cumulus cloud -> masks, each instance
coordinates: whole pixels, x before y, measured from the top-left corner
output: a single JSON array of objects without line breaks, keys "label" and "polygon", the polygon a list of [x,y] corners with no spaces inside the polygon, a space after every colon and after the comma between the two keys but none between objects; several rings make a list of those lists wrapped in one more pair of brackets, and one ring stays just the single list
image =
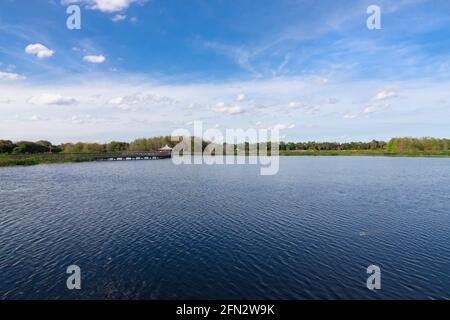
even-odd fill
[{"label": "cumulus cloud", "polygon": [[329,99],[325,99],[324,102],[326,104],[336,104],[340,101],[338,99],[334,98],[327,98]]},{"label": "cumulus cloud", "polygon": [[114,18],[113,16],[111,20],[114,22],[119,22],[124,20],[128,17],[127,16],[122,14],[118,14],[114,16]]},{"label": "cumulus cloud", "polygon": [[88,9],[97,10],[108,13],[121,11],[125,10],[133,3],[142,3],[146,0],[63,0],[60,2],[64,5],[73,4],[75,3],[86,4]]},{"label": "cumulus cloud", "polygon": [[245,112],[241,107],[237,106],[229,106],[227,105],[223,102],[218,102],[213,109],[215,112],[228,114],[233,115],[240,114]]},{"label": "cumulus cloud", "polygon": [[385,90],[378,92],[364,108],[362,112],[362,113],[366,114],[370,114],[379,112],[385,110],[390,107],[390,104],[389,104],[384,101],[391,99],[398,97],[398,96],[397,92],[389,90]]},{"label": "cumulus cloud", "polygon": [[270,128],[270,129],[279,130],[293,129],[296,126],[293,124],[279,124],[281,123],[277,124]]},{"label": "cumulus cloud", "polygon": [[[132,101],[129,99],[122,97],[118,97],[111,99],[108,103],[112,105],[114,105],[118,108],[122,110],[128,110],[132,109],[132,105],[138,104],[137,103],[137,101]],[[128,101],[125,101],[126,100]]]},{"label": "cumulus cloud", "polygon": [[288,105],[287,111],[289,112],[299,110],[305,113],[313,114],[315,113],[319,110],[317,106],[308,105],[303,102],[299,101],[291,101]]},{"label": "cumulus cloud", "polygon": [[43,120],[42,117],[41,117],[37,115],[33,115],[28,118],[29,121],[34,121],[32,122],[36,121],[40,121]]},{"label": "cumulus cloud", "polygon": [[[379,112],[388,109],[390,106],[390,104],[386,103],[386,100],[392,99],[398,97],[398,95],[395,91],[385,90],[377,93],[371,100],[364,108],[362,111],[363,114],[371,114]],[[344,116],[344,118],[349,118],[345,116]]]},{"label": "cumulus cloud", "polygon": [[128,110],[135,111],[139,109],[143,109],[151,107],[156,105],[161,106],[167,106],[172,105],[177,103],[177,101],[169,97],[165,96],[161,96],[143,92],[130,95],[114,97],[108,101],[108,104],[114,105],[118,108],[122,110]]},{"label": "cumulus cloud", "polygon": [[374,100],[379,101],[381,101],[397,97],[398,96],[396,92],[392,91],[382,91],[378,93],[377,93],[375,97],[374,96]]},{"label": "cumulus cloud", "polygon": [[54,51],[39,43],[35,43],[37,44],[29,44],[25,49],[26,54],[35,55],[37,58],[42,59],[52,57],[55,53]]},{"label": "cumulus cloud", "polygon": [[374,113],[384,110],[389,107],[389,104],[383,104],[376,103],[369,105],[364,108],[363,112],[367,114]]},{"label": "cumulus cloud", "polygon": [[123,103],[124,102],[124,98],[122,97],[115,97],[117,98],[110,99],[108,103],[111,104],[115,105],[119,105]]},{"label": "cumulus cloud", "polygon": [[4,72],[0,72],[0,80],[13,81],[18,80],[22,80],[26,79],[26,77],[18,74],[16,73]]},{"label": "cumulus cloud", "polygon": [[104,62],[105,62],[106,58],[102,55],[88,55],[83,57],[83,60],[90,63],[100,64]]},{"label": "cumulus cloud", "polygon": [[71,105],[77,103],[77,100],[71,97],[65,97],[59,94],[51,94],[45,93],[40,95],[32,97],[27,101],[31,104],[38,105]]},{"label": "cumulus cloud", "polygon": [[357,116],[356,114],[348,113],[344,115],[344,118],[347,119],[353,119],[357,117]]},{"label": "cumulus cloud", "polygon": [[72,116],[70,120],[71,123],[74,124],[82,124],[84,121],[77,116]]},{"label": "cumulus cloud", "polygon": [[291,101],[288,105],[289,108],[292,109],[302,109],[308,107],[303,102],[295,101]]},{"label": "cumulus cloud", "polygon": [[[17,140],[23,139],[24,129],[28,129],[27,136],[40,140],[39,132],[47,129],[51,131],[55,140],[62,141],[74,139],[83,140],[103,139],[114,132],[115,136],[124,138],[171,133],[173,128],[183,127],[187,121],[202,120],[212,126],[217,122],[224,128],[245,128],[251,125],[264,129],[278,124],[278,128],[286,128],[282,133],[290,134],[289,138],[318,140],[340,139],[351,131],[352,139],[381,138],[386,131],[383,121],[392,125],[392,132],[410,132],[413,119],[406,121],[401,116],[413,110],[417,121],[428,121],[430,130],[436,127],[443,129],[441,136],[446,134],[445,120],[450,110],[447,104],[436,104],[436,118],[427,118],[430,114],[428,104],[439,99],[447,100],[449,81],[416,81],[410,80],[396,81],[393,85],[382,80],[372,80],[354,82],[336,81],[326,87],[319,87],[307,78],[276,78],[268,80],[229,81],[213,83],[157,83],[154,79],[127,77],[121,74],[114,77],[87,77],[83,83],[76,81],[48,84],[23,81],[7,82],[0,81],[0,107],[2,111],[0,122],[0,135],[8,136]],[[38,96],[42,93],[58,93],[65,97],[81,98],[76,105],[69,106],[48,106],[38,107],[27,102],[28,98]],[[381,102],[373,100],[377,93],[388,88],[392,85],[401,88],[401,96]],[[329,96],[340,100],[334,107],[324,108],[315,113],[308,110],[316,104],[322,104]],[[84,116],[90,113],[95,117],[101,115],[105,121],[80,129],[72,123],[79,123],[81,119],[86,124],[92,124]],[[33,114],[49,117],[49,122],[41,121],[33,123],[33,127],[26,127],[27,118]],[[242,103],[235,100],[239,93],[244,93],[248,96]],[[44,104],[43,99],[50,103],[50,99],[34,98],[32,102]],[[380,136],[374,137],[365,134],[378,131]],[[291,110],[287,106],[298,108],[305,104],[305,109]],[[80,112],[75,119],[70,119],[75,111]],[[10,103],[2,103],[2,99],[13,99]],[[63,117],[64,123],[58,122],[57,117]],[[288,129],[295,122],[296,128]],[[412,131],[411,136],[421,131]],[[396,112],[388,114],[394,107]],[[370,119],[377,116],[377,122]],[[54,98],[53,103],[62,99]],[[18,113],[20,118],[13,118]],[[267,107],[258,108],[260,104]],[[256,100],[253,105],[250,99]],[[128,107],[128,111],[120,110]]]},{"label": "cumulus cloud", "polygon": [[62,119],[62,121],[64,121],[74,125],[91,124],[95,124],[103,122],[105,120],[102,118],[94,117],[88,114],[86,115],[75,115],[68,118]]},{"label": "cumulus cloud", "polygon": [[242,94],[240,94],[236,97],[236,101],[241,102],[239,101],[244,101],[246,99],[246,95],[241,93]]},{"label": "cumulus cloud", "polygon": [[133,2],[137,2],[137,0],[97,0],[93,1],[90,1],[95,3],[91,5],[92,9],[96,9],[105,12],[112,12],[121,11],[128,8]]}]

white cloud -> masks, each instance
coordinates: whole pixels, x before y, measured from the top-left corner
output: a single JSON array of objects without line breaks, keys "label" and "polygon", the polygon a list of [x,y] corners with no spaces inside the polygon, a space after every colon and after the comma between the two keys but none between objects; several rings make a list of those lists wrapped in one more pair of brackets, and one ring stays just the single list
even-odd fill
[{"label": "white cloud", "polygon": [[[0,82],[0,136],[7,136],[17,140],[30,139],[39,140],[45,130],[47,139],[57,143],[81,140],[91,141],[95,140],[128,139],[139,137],[170,134],[174,128],[185,127],[186,121],[201,120],[211,126],[218,122],[222,128],[245,128],[257,124],[258,128],[265,128],[279,124],[277,128],[286,128],[289,138],[303,141],[312,140],[339,140],[346,136],[353,140],[386,139],[399,134],[407,136],[450,136],[448,121],[450,114],[448,103],[432,103],[441,99],[448,100],[449,80],[407,80],[388,83],[384,80],[366,80],[350,81],[335,79],[327,86],[320,86],[311,82],[309,77],[282,77],[266,80],[230,81],[207,83],[178,83],[158,82],[154,79],[121,74],[97,77],[93,75],[78,78],[62,79],[57,83],[41,83],[22,81]],[[401,98],[383,101],[373,100],[377,92],[374,88],[391,88],[391,86],[401,87]],[[315,112],[307,112],[314,104],[321,103],[328,97],[339,99],[339,103]],[[71,99],[66,97],[81,98],[75,106],[47,107],[47,103],[70,103]],[[246,104],[236,102],[237,94],[243,92],[247,95]],[[27,119],[34,114],[50,120],[31,122]],[[292,101],[291,107],[300,107],[302,102],[308,106],[304,109],[288,111]],[[59,97],[41,97],[41,93],[57,93]],[[94,119],[104,120],[95,122],[84,117],[90,113]],[[33,96],[32,102],[45,106],[39,107],[27,102]],[[296,129],[289,129],[294,122]],[[359,121],[351,120],[355,115]],[[120,109],[129,107],[128,112]],[[77,111],[77,118],[71,119]],[[13,118],[18,113],[21,118]],[[256,103],[251,105],[250,98]],[[74,125],[82,120],[83,124]],[[264,109],[257,106],[264,105]]]},{"label": "white cloud", "polygon": [[2,98],[1,100],[0,98],[0,103],[7,104],[12,103],[13,101],[12,99],[6,98]]},{"label": "white cloud", "polygon": [[0,72],[0,80],[13,81],[18,80],[22,80],[26,79],[26,77],[18,74],[16,73],[4,72]]},{"label": "white cloud", "polygon": [[397,97],[398,96],[396,92],[392,91],[382,91],[378,93],[377,93],[375,97],[374,96],[374,100],[379,101],[381,101]]},{"label": "white cloud", "polygon": [[375,104],[368,105],[368,106],[364,108],[363,112],[367,114],[374,113],[381,111],[389,107],[389,104],[383,104],[373,103]]},{"label": "white cloud", "polygon": [[89,114],[84,114],[82,115],[76,115],[63,117],[59,117],[55,118],[55,120],[73,125],[96,125],[102,123],[105,119],[97,116],[95,117]]},{"label": "white cloud", "polygon": [[364,108],[362,112],[366,114],[370,114],[379,112],[384,110],[390,107],[389,103],[384,103],[382,102],[391,99],[395,98],[399,95],[394,91],[385,90],[379,92],[375,95],[370,103]]},{"label": "white cloud", "polygon": [[285,124],[277,124],[272,127],[269,129],[280,130],[292,129],[296,126],[293,124],[289,124],[291,125]]},{"label": "white cloud", "polygon": [[[132,101],[129,99],[122,97],[117,97],[112,99],[107,103],[114,105],[118,108],[122,110],[130,110],[133,108],[129,105],[131,104],[135,104],[138,102],[136,101]],[[124,101],[127,100],[126,102]]]},{"label": "white cloud", "polygon": [[110,104],[119,105],[123,103],[124,102],[124,98],[122,97],[117,97],[115,98],[114,98],[110,100],[109,101],[108,103]]},{"label": "white cloud", "polygon": [[70,120],[71,123],[74,124],[80,124],[84,123],[84,120],[77,116],[72,116]]},{"label": "white cloud", "polygon": [[46,93],[33,97],[28,100],[29,103],[37,105],[71,105],[77,103],[77,100],[71,97],[66,97],[62,96],[59,94],[51,94]]},{"label": "white cloud", "polygon": [[308,107],[302,102],[294,101],[293,101],[289,103],[288,106],[291,109],[300,109]]},{"label": "white cloud", "polygon": [[30,44],[25,48],[25,52],[28,54],[35,55],[37,58],[42,59],[48,58],[53,56],[55,52],[54,51],[39,43],[35,43],[37,44]]},{"label": "white cloud", "polygon": [[128,8],[131,4],[132,3],[137,1],[135,0],[93,0],[94,4],[91,7],[98,10],[105,12],[112,12],[121,11]]},{"label": "white cloud", "polygon": [[33,115],[29,117],[28,120],[31,121],[38,121],[42,120],[41,117],[40,117],[37,115]]},{"label": "white cloud", "polygon": [[88,9],[97,10],[104,12],[109,12],[107,13],[122,11],[127,9],[131,4],[136,2],[141,3],[145,2],[145,0],[62,0],[61,3],[65,5],[76,3],[85,3]]},{"label": "white cloud", "polygon": [[309,113],[314,113],[318,111],[318,107],[305,104],[304,102],[296,101],[291,101],[288,105],[288,111],[301,110],[302,112]]},{"label": "white cloud", "polygon": [[83,57],[83,60],[90,63],[100,64],[102,63],[107,59],[102,55],[88,55]]},{"label": "white cloud", "polygon": [[140,93],[135,93],[130,95],[114,97],[108,101],[108,104],[114,105],[118,108],[122,110],[128,110],[135,111],[139,110],[150,109],[155,106],[163,106],[167,107],[173,105],[177,103],[177,101],[167,96],[162,96],[149,93],[142,92]]},{"label": "white cloud", "polygon": [[246,95],[242,93],[240,94],[236,97],[236,101],[240,102],[245,100],[246,99]]},{"label": "white cloud", "polygon": [[124,20],[128,17],[127,16],[122,14],[118,14],[114,16],[114,18],[113,16],[111,20],[114,22],[119,22]]},{"label": "white cloud", "polygon": [[333,104],[331,105],[336,104],[340,101],[338,99],[334,98],[327,98],[329,99],[325,99],[324,103],[327,104]]},{"label": "white cloud", "polygon": [[244,113],[245,112],[241,107],[237,106],[229,106],[224,103],[224,102],[220,102],[216,104],[215,108],[213,108],[214,111],[220,113],[224,113],[232,115]]},{"label": "white cloud", "polygon": [[355,114],[348,113],[344,115],[344,118],[347,119],[353,119],[357,117],[357,115]]}]

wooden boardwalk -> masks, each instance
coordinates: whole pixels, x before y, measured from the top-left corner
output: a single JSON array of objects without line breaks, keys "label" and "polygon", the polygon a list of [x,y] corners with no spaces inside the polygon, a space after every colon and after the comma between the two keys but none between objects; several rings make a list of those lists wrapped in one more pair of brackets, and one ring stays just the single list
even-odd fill
[{"label": "wooden boardwalk", "polygon": [[75,159],[73,158],[81,159],[103,161],[116,161],[139,160],[154,160],[171,158],[171,151],[155,151],[153,152],[128,152],[106,153],[53,153],[22,155],[24,154],[8,155],[13,159],[17,159],[19,160],[31,156],[33,157],[47,159],[45,158],[62,159]]},{"label": "wooden boardwalk", "polygon": [[156,152],[137,152],[115,153],[96,154],[90,155],[100,161],[115,161],[138,160],[154,160],[171,158],[171,152],[163,151],[158,151]]}]

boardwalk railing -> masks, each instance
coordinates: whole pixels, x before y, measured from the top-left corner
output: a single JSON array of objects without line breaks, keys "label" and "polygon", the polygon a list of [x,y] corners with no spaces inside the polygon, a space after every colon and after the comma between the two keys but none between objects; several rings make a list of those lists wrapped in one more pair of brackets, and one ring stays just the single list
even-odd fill
[{"label": "boardwalk railing", "polygon": [[34,154],[13,154],[8,157],[15,159],[20,159],[31,156],[38,158],[70,159],[76,158],[81,159],[86,159],[103,161],[112,160],[151,160],[171,158],[171,151],[156,151],[152,152],[127,152],[105,153],[56,153]]},{"label": "boardwalk railing", "polygon": [[112,153],[98,154],[92,155],[98,160],[153,160],[160,159],[171,158],[171,151],[158,151],[156,152],[132,152],[116,153]]}]

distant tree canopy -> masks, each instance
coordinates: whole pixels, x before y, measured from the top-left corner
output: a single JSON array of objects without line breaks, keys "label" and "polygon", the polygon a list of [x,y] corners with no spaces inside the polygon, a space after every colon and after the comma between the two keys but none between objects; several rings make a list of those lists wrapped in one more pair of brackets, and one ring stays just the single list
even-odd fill
[{"label": "distant tree canopy", "polygon": [[16,146],[12,141],[8,140],[0,140],[0,153],[8,153],[6,154],[12,153],[14,149]]},{"label": "distant tree canopy", "polygon": [[450,139],[423,138],[392,138],[387,145],[387,150],[390,152],[399,152],[397,153],[406,152],[425,152],[423,151],[433,152],[448,151],[450,147]]},{"label": "distant tree canopy", "polygon": [[36,141],[38,142],[22,141],[16,142],[14,143],[9,140],[0,140],[0,153],[4,153],[8,154],[12,153],[17,154],[26,154],[49,153],[57,153],[62,151],[59,146],[53,146],[50,142],[46,141]]},{"label": "distant tree canopy", "polygon": [[137,139],[130,143],[126,142],[114,141],[106,144],[92,143],[66,143],[61,145],[62,151],[65,153],[101,153],[108,152],[113,153],[117,152],[132,151],[136,152],[139,151],[154,151],[158,150],[165,145],[174,146],[170,136],[162,136],[164,137],[145,138]]},{"label": "distant tree canopy", "polygon": [[106,145],[106,148],[107,152],[118,152],[127,151],[129,148],[130,143],[122,142],[112,141]]},{"label": "distant tree canopy", "polygon": [[153,151],[157,150],[162,147],[164,147],[166,144],[173,147],[174,143],[171,141],[171,137],[169,136],[159,136],[161,137],[145,138],[137,139],[134,141],[130,143],[129,148],[130,151]]},{"label": "distant tree canopy", "polygon": [[15,143],[16,147],[13,149],[13,153],[16,154],[32,154],[43,153],[47,153],[51,151],[51,149],[48,145],[41,143],[25,141],[20,141]]},{"label": "distant tree canopy", "polygon": [[318,150],[316,151],[325,150],[367,150],[384,149],[386,145],[386,142],[373,140],[370,142],[351,142],[347,143],[325,142],[300,142],[296,143],[292,142],[284,143],[286,142],[280,142],[280,150]]},{"label": "distant tree canopy", "polygon": [[102,144],[94,143],[84,143],[80,142],[78,143],[74,143],[76,144],[70,143],[62,144],[61,146],[62,152],[67,153],[104,153],[106,150],[106,145]]},{"label": "distant tree canopy", "polygon": [[[166,145],[173,147],[179,142],[172,140],[170,136],[162,136],[158,137],[137,139],[130,143],[126,142],[113,141],[107,144],[93,143],[67,143],[53,146],[51,142],[42,140],[35,142],[24,141],[14,142],[7,140],[0,140],[0,153],[7,154],[13,153],[18,154],[53,153],[63,152],[66,153],[102,153],[106,152],[143,151],[155,151]],[[422,138],[393,138],[388,142],[373,140],[369,142],[349,142],[345,143],[329,142],[279,142],[279,149],[283,151],[288,150],[314,150],[319,151],[328,150],[332,151],[347,150],[383,150],[394,153],[429,152],[433,152],[450,151],[450,139]],[[255,147],[255,144],[244,143],[239,145],[233,145],[233,150],[248,150],[252,147]],[[194,141],[202,143],[202,151],[211,142],[199,139],[191,136],[191,145]],[[227,149],[227,145],[223,144],[224,151]],[[269,141],[266,146],[270,148],[271,144]],[[257,145],[255,149],[259,149],[261,145]]]}]

